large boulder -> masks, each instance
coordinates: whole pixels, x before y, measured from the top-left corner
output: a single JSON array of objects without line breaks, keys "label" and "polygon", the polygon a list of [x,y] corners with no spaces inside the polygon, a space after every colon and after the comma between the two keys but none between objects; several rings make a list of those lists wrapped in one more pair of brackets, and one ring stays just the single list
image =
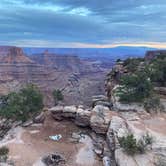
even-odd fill
[{"label": "large boulder", "polygon": [[65,106],[63,110],[63,117],[68,118],[75,119],[76,118],[77,108],[77,107],[73,105],[74,106]]},{"label": "large boulder", "polygon": [[76,125],[84,127],[89,126],[90,126],[90,123],[91,111],[87,109],[85,110],[82,108],[78,108],[77,110],[75,122]]},{"label": "large boulder", "polygon": [[98,105],[94,107],[92,111],[92,115],[90,121],[90,125],[93,131],[94,131],[99,134],[106,134],[107,130],[108,130],[109,124],[111,120],[113,114],[109,109],[108,107],[100,106],[102,105]]},{"label": "large boulder", "polygon": [[63,115],[62,117],[64,108],[63,106],[55,106],[57,107],[53,107],[50,109],[49,110],[51,113],[52,117],[56,120],[62,120],[63,119]]},{"label": "large boulder", "polygon": [[45,119],[45,114],[46,113],[42,112],[37,116],[33,119],[34,124],[35,123],[44,123]]}]

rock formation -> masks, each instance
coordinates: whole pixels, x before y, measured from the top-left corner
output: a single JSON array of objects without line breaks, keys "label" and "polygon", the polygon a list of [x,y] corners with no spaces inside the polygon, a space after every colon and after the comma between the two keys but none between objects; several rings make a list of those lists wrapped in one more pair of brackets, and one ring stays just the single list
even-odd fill
[{"label": "rock formation", "polygon": [[62,90],[65,97],[64,102],[72,104],[73,103],[81,104],[82,101],[85,102],[89,101],[90,96],[102,91],[103,92],[103,88],[98,88],[102,85],[98,78],[101,77],[102,72],[96,73],[101,70],[94,67],[91,63],[82,61],[76,56],[62,56],[53,54],[46,52],[41,55],[32,56],[31,59],[23,53],[22,49],[17,47],[1,46],[0,49],[0,94],[6,94],[12,91],[16,91],[27,84],[31,83],[36,85],[40,88],[44,95],[45,103],[47,105],[53,105],[54,102],[52,96],[52,92],[54,89],[58,89]]}]

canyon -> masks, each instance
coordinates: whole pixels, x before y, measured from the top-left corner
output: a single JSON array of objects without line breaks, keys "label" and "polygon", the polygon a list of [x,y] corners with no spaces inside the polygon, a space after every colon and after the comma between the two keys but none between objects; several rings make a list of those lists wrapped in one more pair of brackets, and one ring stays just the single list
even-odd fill
[{"label": "canyon", "polygon": [[[93,61],[82,60],[76,56],[62,55],[58,55],[45,51],[39,54],[34,54],[30,56],[25,55],[21,48],[13,47],[0,47],[0,54],[1,60],[0,67],[1,75],[0,90],[1,94],[5,94],[11,91],[17,91],[23,86],[28,83],[32,83],[38,86],[45,96],[45,107],[38,116],[23,123],[7,121],[8,123],[3,119],[0,120],[0,129],[8,129],[7,133],[0,133],[5,136],[0,141],[0,146],[7,146],[9,149],[9,157],[7,162],[8,166],[16,165],[17,166],[51,166],[55,165],[64,166],[140,166],[165,166],[166,160],[166,131],[165,127],[166,123],[166,104],[165,87],[161,87],[155,86],[154,91],[159,97],[162,107],[162,112],[159,107],[155,112],[148,111],[143,103],[121,103],[115,93],[115,89],[120,85],[120,77],[133,74],[125,65],[123,61],[116,62],[116,64],[108,70],[101,65]],[[131,133],[138,142],[148,134],[153,140],[146,148],[144,153],[138,153],[130,155],[126,153],[121,144],[120,139],[126,136]],[[51,93],[55,89],[62,89],[66,99],[55,106],[51,103],[52,99]],[[155,52],[148,52],[145,57],[145,61],[141,61],[137,67],[140,70],[149,60],[153,59],[157,56]]]},{"label": "canyon", "polygon": [[104,76],[107,70],[95,62],[91,62],[83,60],[76,56],[66,55],[59,55],[47,52],[47,50],[42,53],[29,56],[25,55],[25,54],[21,48],[8,46],[1,46],[0,49],[0,94],[6,94],[12,91],[16,91],[27,84],[34,84],[40,88],[45,97],[45,105],[49,106],[54,104],[52,93],[54,89],[59,89],[63,91],[65,98],[63,102],[69,104],[82,103],[88,104],[89,98],[93,95],[104,93],[104,90],[101,82],[104,82]]}]

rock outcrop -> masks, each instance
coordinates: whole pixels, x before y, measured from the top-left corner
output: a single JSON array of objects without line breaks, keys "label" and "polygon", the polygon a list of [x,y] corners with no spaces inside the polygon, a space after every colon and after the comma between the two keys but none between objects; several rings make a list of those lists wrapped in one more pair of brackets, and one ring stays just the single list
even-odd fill
[{"label": "rock outcrop", "polygon": [[107,107],[100,105],[96,105],[92,110],[88,109],[85,109],[81,106],[78,107],[74,106],[64,106],[66,107],[61,106],[57,106],[50,109],[49,110],[51,113],[54,119],[59,120],[61,120],[65,118],[70,119],[74,121],[76,125],[84,127],[88,126],[92,128],[92,130],[98,134],[106,134],[107,131],[112,117],[115,113],[114,113]]},{"label": "rock outcrop", "polygon": [[101,105],[98,105],[94,107],[91,112],[92,112],[92,114],[90,120],[90,125],[93,131],[94,130],[96,133],[101,134],[105,134],[107,132],[109,125],[110,122],[113,114],[109,109],[108,107],[105,107]]}]

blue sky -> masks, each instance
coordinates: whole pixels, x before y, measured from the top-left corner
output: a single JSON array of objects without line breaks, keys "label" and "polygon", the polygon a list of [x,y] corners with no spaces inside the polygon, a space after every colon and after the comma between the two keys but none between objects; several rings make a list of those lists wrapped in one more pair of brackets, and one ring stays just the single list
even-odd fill
[{"label": "blue sky", "polygon": [[37,47],[109,47],[121,45],[125,45],[138,46],[142,45],[147,46],[166,47],[166,0],[0,0],[0,45],[32,46]]}]

